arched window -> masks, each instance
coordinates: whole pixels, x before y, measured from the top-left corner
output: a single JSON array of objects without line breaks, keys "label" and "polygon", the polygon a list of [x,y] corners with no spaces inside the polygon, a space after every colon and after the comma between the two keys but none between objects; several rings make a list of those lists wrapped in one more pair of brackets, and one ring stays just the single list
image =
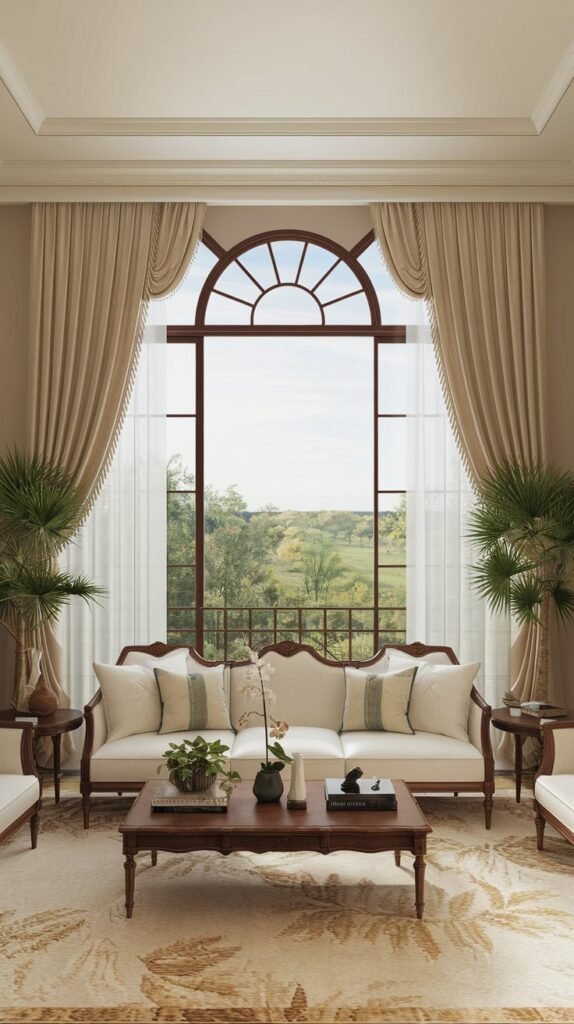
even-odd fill
[{"label": "arched window", "polygon": [[[313,645],[327,656],[349,659],[367,657],[385,640],[404,641],[406,595],[404,410],[400,408],[402,389],[396,387],[399,348],[405,341],[404,325],[382,325],[379,297],[384,291],[371,268],[382,266],[371,234],[349,252],[333,240],[308,232],[284,231],[250,237],[226,252],[207,236],[195,287],[195,322],[169,326],[171,399],[168,418],[170,466],[168,485],[168,637],[171,642],[190,642],[209,657],[238,655],[245,638],[256,648],[264,641],[291,639]],[[380,376],[383,367],[394,387],[387,391]],[[251,486],[254,479],[268,481],[269,499],[262,486]],[[218,460],[226,470],[217,475]]]}]

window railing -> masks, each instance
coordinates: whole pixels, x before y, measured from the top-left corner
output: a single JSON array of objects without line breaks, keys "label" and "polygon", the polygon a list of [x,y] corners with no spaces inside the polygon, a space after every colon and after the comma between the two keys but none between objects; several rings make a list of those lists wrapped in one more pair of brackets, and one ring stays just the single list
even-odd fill
[{"label": "window railing", "polygon": [[246,644],[256,650],[267,644],[290,640],[313,647],[326,658],[348,661],[369,659],[384,642],[406,642],[406,606],[385,607],[315,606],[223,607],[207,606],[200,609],[177,607],[169,608],[168,642],[190,645],[209,660],[244,658]]}]

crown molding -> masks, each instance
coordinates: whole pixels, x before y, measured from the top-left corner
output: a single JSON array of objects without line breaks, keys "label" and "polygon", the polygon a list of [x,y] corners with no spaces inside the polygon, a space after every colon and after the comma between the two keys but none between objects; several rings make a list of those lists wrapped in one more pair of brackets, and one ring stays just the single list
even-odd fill
[{"label": "crown molding", "polygon": [[411,162],[389,161],[223,161],[5,161],[0,163],[0,202],[37,201],[87,201],[108,200],[171,201],[175,200],[264,203],[273,202],[367,202],[381,200],[450,200],[574,202],[574,163],[567,161],[493,161]]},{"label": "crown molding", "polygon": [[536,104],[532,114],[532,122],[538,135],[540,135],[554,113],[564,95],[574,80],[574,44],[568,50],[560,62],[542,95]]},{"label": "crown molding", "polygon": [[532,136],[538,134],[535,124],[530,117],[422,118],[208,118],[98,118],[50,117],[42,121],[38,134],[42,136],[127,137],[184,136],[223,137],[325,137],[442,136]]},{"label": "crown molding", "polygon": [[0,39],[0,79],[5,85],[21,112],[36,135],[40,134],[42,125],[45,120],[44,114],[35,100]]}]

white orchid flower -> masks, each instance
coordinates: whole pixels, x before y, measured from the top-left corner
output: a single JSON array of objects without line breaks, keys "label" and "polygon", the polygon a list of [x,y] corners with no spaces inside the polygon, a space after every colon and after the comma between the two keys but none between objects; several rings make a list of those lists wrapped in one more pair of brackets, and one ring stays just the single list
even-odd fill
[{"label": "white orchid flower", "polygon": [[267,687],[264,687],[263,693],[265,698],[271,703],[276,703],[277,697],[274,691]]}]

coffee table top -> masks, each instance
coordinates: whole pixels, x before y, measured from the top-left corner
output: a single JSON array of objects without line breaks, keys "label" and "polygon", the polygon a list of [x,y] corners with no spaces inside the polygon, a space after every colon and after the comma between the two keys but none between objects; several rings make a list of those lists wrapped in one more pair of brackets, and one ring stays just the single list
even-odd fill
[{"label": "coffee table top", "polygon": [[235,788],[226,813],[182,814],[151,811],[151,800],[160,783],[155,781],[146,782],[119,830],[123,833],[139,833],[143,832],[193,834],[227,833],[237,831],[248,831],[262,835],[271,834],[315,833],[320,832],[352,834],[411,833],[425,834],[432,831],[404,781],[394,780],[398,806],[396,811],[367,811],[363,810],[327,811],[323,782],[313,781],[307,783],[307,809],[294,811],[287,810],[285,797],[280,803],[258,804],[252,792],[252,782],[242,782]]}]

